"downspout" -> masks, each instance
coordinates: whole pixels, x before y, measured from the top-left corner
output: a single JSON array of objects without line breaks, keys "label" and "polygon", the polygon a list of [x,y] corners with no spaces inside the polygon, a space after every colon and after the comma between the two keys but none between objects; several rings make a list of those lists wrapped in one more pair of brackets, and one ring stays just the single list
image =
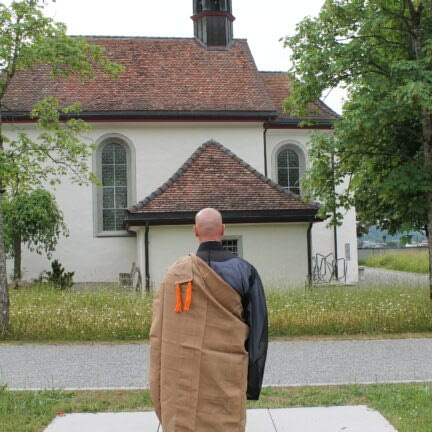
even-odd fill
[{"label": "downspout", "polygon": [[[334,245],[335,263],[334,274],[335,272],[335,278],[337,281],[338,277],[338,244],[337,228],[336,223],[333,228]],[[334,218],[336,215],[335,216],[336,210],[334,210]]]},{"label": "downspout", "polygon": [[313,225],[313,220],[312,217],[309,221],[309,223],[307,231],[307,247],[308,267],[308,283],[309,289],[312,285],[313,278],[312,269],[312,238],[311,233]]},{"label": "downspout", "polygon": [[144,245],[145,243],[145,283],[146,291],[149,292],[150,290],[150,279],[149,258],[149,222],[147,221],[146,223]]},{"label": "downspout", "polygon": [[332,159],[331,164],[332,162],[333,182],[333,190],[334,198],[333,219],[334,223],[333,228],[334,248],[335,262],[334,275],[336,280],[338,280],[338,238],[337,234],[336,215],[337,211],[336,210],[336,191],[334,165],[334,154],[332,154]]},{"label": "downspout", "polygon": [[264,126],[263,136],[264,152],[264,173],[265,177],[268,177],[267,162],[267,141],[266,137],[268,129],[268,128],[265,123]]}]

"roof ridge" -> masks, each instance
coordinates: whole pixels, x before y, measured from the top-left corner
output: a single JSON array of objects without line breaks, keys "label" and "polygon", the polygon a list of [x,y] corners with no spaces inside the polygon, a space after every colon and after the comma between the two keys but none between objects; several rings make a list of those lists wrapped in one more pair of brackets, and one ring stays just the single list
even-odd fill
[{"label": "roof ridge", "polygon": [[[133,212],[141,209],[163,193],[177,181],[200,155],[206,151],[209,147],[214,146],[223,152],[252,174],[256,176],[257,178],[285,196],[297,199],[303,202],[300,196],[284,188],[272,180],[261,173],[230,150],[218,142],[212,139],[210,139],[198,147],[194,152],[170,178],[152,193],[142,200],[128,209],[129,211]],[[320,204],[313,202],[303,203],[313,208],[318,208]]]},{"label": "roof ridge", "polygon": [[289,73],[288,71],[274,70],[276,71],[266,70],[259,70],[259,73],[262,74],[284,74],[289,75]]},{"label": "roof ridge", "polygon": [[176,40],[181,39],[181,40],[185,39],[190,40],[196,39],[194,37],[186,36],[155,36],[133,35],[106,35],[98,34],[94,35],[88,34],[84,34],[80,35],[71,35],[71,37],[78,37],[92,39],[149,39]]}]

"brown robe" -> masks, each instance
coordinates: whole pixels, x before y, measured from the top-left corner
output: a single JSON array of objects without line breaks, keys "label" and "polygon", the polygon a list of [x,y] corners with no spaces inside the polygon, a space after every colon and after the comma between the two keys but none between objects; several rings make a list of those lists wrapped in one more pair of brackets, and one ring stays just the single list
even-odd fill
[{"label": "brown robe", "polygon": [[[194,255],[190,255],[180,259],[170,267],[154,299],[152,324],[150,334],[150,389],[156,412],[162,424],[163,432],[244,432],[246,420],[246,397],[248,366],[248,356],[245,346],[249,330],[242,317],[243,311],[240,295],[214,272],[204,261]],[[187,285],[192,280],[192,294],[189,311],[187,309]],[[181,291],[182,312],[174,312],[179,299],[176,284]]]}]

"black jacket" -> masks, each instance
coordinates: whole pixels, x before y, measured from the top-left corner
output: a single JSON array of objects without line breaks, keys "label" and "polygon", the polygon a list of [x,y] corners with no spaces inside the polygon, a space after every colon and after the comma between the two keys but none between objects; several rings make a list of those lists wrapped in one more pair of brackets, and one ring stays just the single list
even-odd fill
[{"label": "black jacket", "polygon": [[245,346],[249,356],[247,396],[247,400],[258,400],[262,385],[268,345],[268,321],[265,297],[263,286],[260,278],[255,268],[246,261],[223,249],[222,244],[216,241],[208,241],[200,244],[196,255],[205,262],[226,282],[240,294],[243,306],[245,323],[250,327],[249,336]]}]

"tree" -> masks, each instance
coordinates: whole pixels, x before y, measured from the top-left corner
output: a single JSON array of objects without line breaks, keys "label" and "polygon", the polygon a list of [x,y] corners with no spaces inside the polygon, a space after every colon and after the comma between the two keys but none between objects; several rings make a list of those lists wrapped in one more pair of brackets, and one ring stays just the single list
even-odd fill
[{"label": "tree", "polygon": [[89,126],[77,117],[80,108],[78,104],[63,108],[55,98],[50,97],[37,103],[31,114],[39,130],[39,134],[35,139],[21,131],[14,139],[5,136],[2,115],[7,109],[4,102],[8,88],[16,74],[22,70],[29,70],[41,64],[50,69],[53,79],[57,76],[66,77],[74,75],[84,80],[94,79],[96,72],[105,73],[115,76],[121,72],[122,67],[110,62],[100,46],[89,44],[82,38],[68,36],[64,25],[44,16],[44,8],[47,3],[43,0],[21,0],[12,2],[10,6],[0,3],[0,334],[7,331],[9,323],[9,297],[6,264],[3,207],[4,192],[21,193],[30,189],[58,183],[66,174],[80,184],[96,179],[89,169],[88,160],[91,147],[80,139],[80,134],[88,130]]},{"label": "tree", "polygon": [[29,250],[41,254],[45,252],[49,259],[55,248],[58,240],[61,234],[67,235],[68,233],[63,218],[63,214],[59,209],[53,195],[44,189],[38,189],[28,192],[24,192],[14,197],[10,200],[5,199],[3,209],[6,253],[14,259],[14,280],[19,281],[21,278],[21,265],[22,243],[26,244]]},{"label": "tree", "polygon": [[[312,140],[311,156],[312,166],[304,184],[310,195],[323,201],[322,213],[332,213],[335,207],[339,209],[333,222],[338,223],[342,210],[354,205],[361,223],[367,226],[374,225],[393,233],[399,230],[426,229],[429,234],[432,229],[432,0],[326,0],[317,18],[307,18],[298,24],[295,36],[285,38],[284,43],[292,49],[292,67],[290,71],[294,78],[293,93],[287,101],[287,109],[298,115],[304,112],[310,102],[321,96],[324,90],[340,85],[345,87],[348,94],[340,120],[334,122],[334,135],[315,135]],[[429,245],[430,266],[432,270],[432,241]],[[432,300],[432,272],[430,271],[430,295]],[[339,192],[334,194],[335,183]]]}]

